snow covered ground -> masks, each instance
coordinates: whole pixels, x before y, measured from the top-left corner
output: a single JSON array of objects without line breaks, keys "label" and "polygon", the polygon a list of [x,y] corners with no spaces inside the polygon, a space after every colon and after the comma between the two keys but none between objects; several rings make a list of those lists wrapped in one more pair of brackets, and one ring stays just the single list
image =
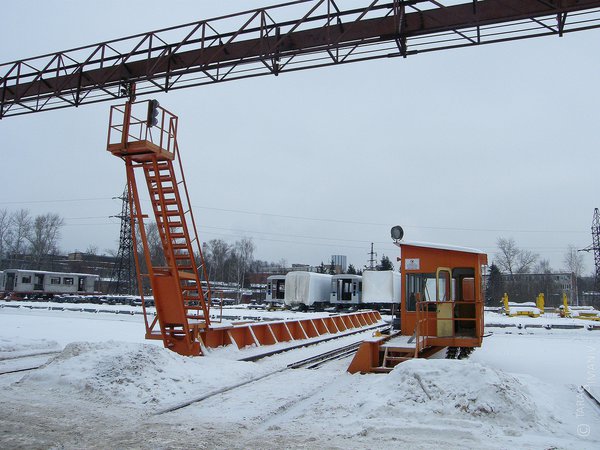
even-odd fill
[{"label": "snow covered ground", "polygon": [[[345,372],[349,360],[336,361],[318,369],[282,370],[287,364],[339,345],[330,343],[294,351],[252,363],[235,361],[247,353],[231,348],[214,350],[205,358],[185,358],[164,349],[159,341],[143,341],[143,323],[140,314],[75,311],[42,309],[14,308],[0,301],[0,364],[14,364],[19,360],[13,357],[60,350],[56,355],[40,357],[49,362],[35,371],[0,376],[0,448],[332,448],[471,448],[600,449],[600,410],[581,392],[580,385],[587,385],[598,396],[597,369],[600,356],[600,330],[542,328],[549,325],[584,324],[582,320],[557,318],[554,314],[538,318],[508,318],[491,312],[485,316],[490,335],[468,361],[437,359],[402,362],[390,375],[351,375]],[[175,412],[160,413],[175,405],[255,378],[256,382],[212,396]],[[231,315],[268,315],[263,311],[230,310]],[[341,340],[347,343],[360,340],[363,336],[347,336]],[[281,318],[292,313],[272,312],[271,317]],[[116,312],[130,307],[114,306]]]}]

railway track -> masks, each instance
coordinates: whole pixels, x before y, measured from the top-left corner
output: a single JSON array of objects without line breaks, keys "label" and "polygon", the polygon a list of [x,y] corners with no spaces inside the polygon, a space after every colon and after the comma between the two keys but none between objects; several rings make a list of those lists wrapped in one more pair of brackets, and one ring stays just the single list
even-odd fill
[{"label": "railway track", "polygon": [[582,391],[591,402],[596,406],[598,414],[599,412],[600,414],[600,399],[599,399],[590,392],[586,387],[582,385],[580,387]]},{"label": "railway track", "polygon": [[316,369],[329,362],[345,358],[355,353],[362,341],[361,342],[350,344],[346,346],[311,357],[288,365],[287,368],[292,369],[304,368],[311,369]]},{"label": "railway track", "polygon": [[58,351],[51,351],[49,352],[42,352],[18,356],[13,356],[2,358],[0,360],[0,376],[13,374],[23,372],[31,371],[39,368],[45,364],[51,356],[61,353]]},{"label": "railway track", "polygon": [[[352,355],[358,348],[363,340],[350,344],[301,360],[291,363],[279,369],[264,374],[258,377],[213,391],[200,396],[156,412],[155,415],[160,415],[176,411],[219,395],[262,380],[288,370],[303,368],[312,369],[316,369],[329,362],[341,359]],[[343,336],[337,336],[299,345],[248,357],[240,359],[239,361],[256,361],[266,357],[287,352],[293,349],[315,345],[320,343],[363,332],[376,328],[389,328],[389,326],[377,326],[346,334]]]}]

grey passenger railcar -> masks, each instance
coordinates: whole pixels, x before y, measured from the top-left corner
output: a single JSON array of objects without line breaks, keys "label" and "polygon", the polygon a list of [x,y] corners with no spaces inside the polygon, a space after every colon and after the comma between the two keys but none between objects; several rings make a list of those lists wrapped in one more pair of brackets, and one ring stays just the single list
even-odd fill
[{"label": "grey passenger railcar", "polygon": [[351,306],[355,306],[361,304],[362,290],[362,277],[358,275],[348,274],[340,274],[332,276],[332,279],[330,299],[330,303],[338,307]]},{"label": "grey passenger railcar", "polygon": [[267,282],[266,295],[265,301],[268,303],[283,303],[285,296],[285,275],[272,275],[267,278]]},{"label": "grey passenger railcar", "polygon": [[4,271],[2,283],[0,289],[6,296],[17,297],[32,297],[49,298],[55,295],[64,294],[92,294],[97,292],[97,285],[99,281],[99,276],[94,274],[74,273],[53,272],[22,269],[8,269]]}]

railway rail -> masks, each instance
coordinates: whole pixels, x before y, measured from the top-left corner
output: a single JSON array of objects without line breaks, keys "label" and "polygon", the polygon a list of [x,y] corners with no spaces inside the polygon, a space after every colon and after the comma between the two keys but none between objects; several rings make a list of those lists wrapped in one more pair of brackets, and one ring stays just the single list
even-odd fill
[{"label": "railway rail", "polygon": [[600,414],[600,399],[599,399],[589,391],[589,389],[582,385],[580,388],[581,390],[590,401],[592,403],[593,403],[596,408],[598,413]]},{"label": "railway rail", "polygon": [[48,351],[44,352],[40,352],[23,355],[0,358],[0,376],[23,372],[31,371],[42,367],[48,360],[52,356],[59,354],[61,351]]},{"label": "railway rail", "polygon": [[[158,411],[154,415],[160,415],[176,411],[219,395],[259,381],[285,371],[300,368],[315,369],[329,362],[349,356],[357,350],[362,340],[361,341],[340,347],[287,365],[278,369],[269,372],[255,378],[209,392],[200,396]],[[384,330],[390,326],[386,326],[379,325],[371,328],[345,334],[342,336],[336,336],[306,343],[269,352],[240,359],[239,361],[256,361],[269,356],[284,353],[290,350],[314,345],[328,341],[371,330],[376,328]]]}]

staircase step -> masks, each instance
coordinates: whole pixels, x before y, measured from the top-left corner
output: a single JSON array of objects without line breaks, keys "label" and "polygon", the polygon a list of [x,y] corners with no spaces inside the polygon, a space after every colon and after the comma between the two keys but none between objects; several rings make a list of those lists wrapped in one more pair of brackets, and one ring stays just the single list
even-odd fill
[{"label": "staircase step", "polygon": [[[166,194],[174,194],[175,192],[174,188],[172,187],[162,187],[162,191],[163,195]],[[160,193],[161,192],[157,189],[159,188],[153,188],[152,187],[151,192],[153,195],[159,195]]]},{"label": "staircase step", "polygon": [[385,361],[400,362],[406,361],[411,359],[415,359],[412,357],[401,357],[387,356],[385,359]]},{"label": "staircase step", "polygon": [[173,181],[173,178],[169,175],[163,175],[159,176],[153,175],[148,175],[148,181],[152,183],[156,183],[161,182],[159,183],[165,182],[169,182]]},{"label": "staircase step", "polygon": [[179,278],[185,280],[197,281],[196,280],[196,275],[193,273],[187,272],[181,271],[183,270],[178,270]]},{"label": "staircase step", "polygon": [[155,167],[162,168],[167,168],[169,167],[169,163],[165,162],[159,162],[155,165],[157,166],[151,165],[146,166],[146,169],[149,170],[154,170]]}]

